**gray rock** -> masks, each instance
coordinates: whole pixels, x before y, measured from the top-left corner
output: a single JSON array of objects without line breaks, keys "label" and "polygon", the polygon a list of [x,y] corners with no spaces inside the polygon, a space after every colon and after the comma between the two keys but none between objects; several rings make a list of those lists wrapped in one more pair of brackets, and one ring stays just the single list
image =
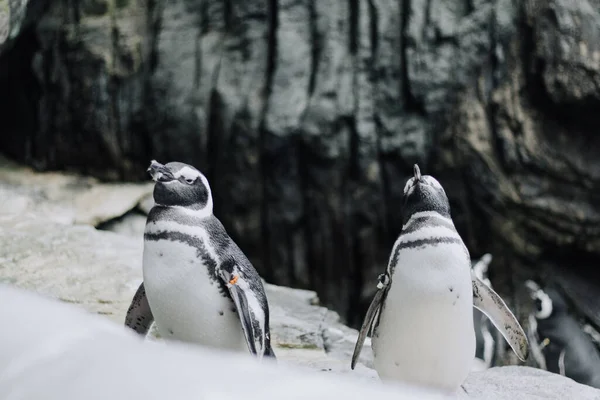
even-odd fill
[{"label": "gray rock", "polygon": [[476,398],[494,400],[527,399],[560,399],[575,398],[585,400],[600,400],[600,390],[581,384],[560,375],[537,369],[528,367],[509,366],[492,368],[482,372],[475,372],[470,374],[463,386],[464,390],[460,393],[459,398],[469,399]]},{"label": "gray rock", "polygon": [[4,285],[0,285],[0,317],[5,327],[0,333],[0,397],[30,400],[42,398],[50,400],[99,399],[143,399],[186,398],[255,399],[329,399],[333,398],[362,399],[372,396],[382,399],[417,399],[432,400],[444,398],[429,391],[405,385],[381,385],[376,382],[358,381],[352,376],[321,374],[281,362],[277,364],[266,361],[260,364],[248,355],[217,351],[206,348],[178,343],[165,344],[148,341],[144,342],[123,327],[110,323],[105,319],[87,314],[74,306],[63,304]]},{"label": "gray rock", "polygon": [[54,297],[64,302],[78,304],[90,312],[105,315],[114,321],[122,324],[133,294],[141,280],[141,267],[142,241],[120,235],[115,233],[99,231],[90,226],[73,226],[56,223],[39,215],[24,215],[12,216],[2,214],[0,218],[0,282],[6,283]]},{"label": "gray rock", "polygon": [[130,211],[121,217],[115,218],[97,226],[98,229],[109,231],[125,235],[142,240],[143,238],[147,217],[145,214],[135,211]]},{"label": "gray rock", "polygon": [[0,0],[0,55],[7,50],[21,32],[27,29],[34,22],[40,18],[44,8],[48,0]]},{"label": "gray rock", "polygon": [[122,216],[139,205],[152,193],[153,183],[103,183],[92,177],[85,177],[78,174],[70,174],[51,172],[39,173],[10,161],[2,157],[0,161],[0,200],[4,206],[1,212],[5,214],[13,214],[32,213],[59,223],[70,224],[82,224],[96,226]]}]

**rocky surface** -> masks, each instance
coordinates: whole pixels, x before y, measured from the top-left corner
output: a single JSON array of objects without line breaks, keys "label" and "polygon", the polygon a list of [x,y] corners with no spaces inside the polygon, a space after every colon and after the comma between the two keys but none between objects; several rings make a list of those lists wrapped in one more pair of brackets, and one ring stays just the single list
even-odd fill
[{"label": "rocky surface", "polygon": [[[0,339],[0,395],[7,398],[18,391],[23,399],[38,398],[41,390],[47,399],[69,399],[93,393],[95,397],[159,398],[160,393],[188,397],[201,390],[206,395],[218,392],[222,396],[232,396],[240,390],[264,398],[275,398],[285,389],[287,398],[326,398],[331,390],[345,398],[363,398],[368,394],[379,398],[436,399],[437,395],[403,385],[382,385],[374,371],[365,365],[370,365],[370,350],[365,348],[363,358],[354,371],[349,368],[349,355],[357,332],[340,324],[337,314],[314,304],[318,302],[314,292],[267,285],[267,291],[272,311],[272,330],[278,361],[277,367],[251,365],[249,359],[239,355],[214,353],[205,349],[152,340],[141,341],[122,327],[124,314],[140,277],[140,247],[137,241],[115,233],[98,231],[90,227],[62,225],[39,218],[13,217],[4,216],[0,220],[0,240],[3,244],[0,274],[0,301],[11,306],[0,308],[0,317],[11,329],[3,329]],[[504,367],[471,374],[457,397],[463,399],[599,399],[600,391],[576,383],[559,375],[524,367]],[[23,288],[62,300],[63,305],[36,297],[30,298],[9,288]],[[103,316],[91,317],[92,312]]]},{"label": "rocky surface", "polygon": [[2,329],[0,337],[0,397],[5,398],[67,400],[84,398],[97,399],[115,398],[144,399],[218,397],[222,399],[237,399],[241,396],[250,399],[329,399],[333,398],[362,399],[374,396],[379,399],[406,399],[433,400],[447,398],[504,400],[515,399],[557,399],[574,398],[584,400],[600,399],[600,391],[579,384],[558,375],[523,367],[505,367],[472,374],[456,397],[443,397],[430,391],[402,384],[383,384],[375,380],[362,379],[359,371],[346,376],[311,370],[280,361],[276,364],[266,361],[261,364],[245,355],[213,351],[200,347],[174,343],[167,344],[145,341],[104,318],[91,315],[71,304],[65,305],[0,283],[0,301],[11,306],[0,308],[0,319],[13,329]]},{"label": "rocky surface", "polygon": [[34,23],[39,22],[48,2],[47,0],[0,0],[0,54],[11,46],[18,35],[27,30]]},{"label": "rocky surface", "polygon": [[136,215],[130,211],[138,210],[142,214],[145,210],[144,205],[152,195],[153,186],[152,182],[121,184],[100,182],[96,179],[78,174],[52,173],[37,173],[33,169],[21,166],[5,158],[0,156],[0,200],[3,205],[2,214],[9,215],[32,214],[61,224],[82,224],[96,226],[111,222],[113,227],[118,225],[118,220],[125,215]]},{"label": "rocky surface", "polygon": [[[488,251],[496,255],[491,280],[521,316],[519,284],[526,278],[558,267],[576,276],[582,268],[592,269],[593,280],[599,282],[595,266],[600,259],[600,169],[597,107],[600,103],[600,0],[422,0],[368,1],[250,0],[243,2],[180,0],[165,2],[89,0],[52,2],[42,17],[43,0],[10,0],[10,33],[21,32],[0,57],[0,118],[3,122],[2,151],[39,169],[71,168],[106,179],[143,179],[149,159],[188,161],[204,170],[213,184],[217,214],[269,282],[317,290],[324,304],[336,308],[349,323],[357,326],[373,292],[372,283],[383,267],[400,226],[398,207],[402,188],[414,162],[440,179],[451,198],[456,223],[474,257]],[[25,14],[35,22],[31,25],[18,23]],[[0,6],[0,19],[6,19],[6,6]]]},{"label": "rocky surface", "polygon": [[[0,303],[11,305],[0,309],[0,320],[13,329],[3,329],[0,336],[0,397],[7,398],[18,391],[23,399],[38,398],[40,389],[46,398],[80,398],[82,391],[100,398],[154,398],[168,391],[187,390],[176,395],[189,396],[199,390],[230,395],[257,385],[268,392],[262,398],[273,398],[285,388],[288,398],[324,398],[335,386],[336,396],[364,398],[366,392],[379,398],[436,399],[434,395],[403,385],[383,386],[372,368],[372,352],[367,341],[356,369],[350,371],[349,362],[358,331],[343,325],[338,314],[322,306],[315,292],[266,284],[271,310],[272,341],[278,358],[278,367],[258,367],[232,355],[217,355],[205,349],[185,348],[150,337],[142,342],[122,327],[124,316],[132,296],[141,280],[141,261],[142,243],[139,237],[96,229],[91,225],[98,217],[84,219],[87,223],[76,223],[81,204],[87,216],[106,216],[105,209],[142,208],[138,193],[127,186],[109,185],[92,180],[86,185],[65,185],[76,175],[43,174],[48,178],[35,180],[35,185],[28,186],[22,169],[3,172],[4,183],[0,185],[3,206],[0,212]],[[472,372],[458,396],[465,399],[563,398],[600,399],[600,392],[558,375],[523,367],[511,367]],[[19,288],[59,300],[63,305],[25,296],[8,288]],[[64,201],[64,197],[53,197],[52,187],[73,190],[73,201]],[[102,203],[85,193],[90,192],[100,195],[106,191],[111,194]],[[229,375],[216,374],[226,367]],[[43,208],[41,199],[45,199],[50,208]],[[234,386],[230,376],[237,373]],[[114,219],[104,223],[116,223]]]},{"label": "rocky surface", "polygon": [[[132,297],[141,280],[142,240],[115,233],[100,231],[89,225],[71,225],[58,223],[33,212],[29,214],[0,214],[0,282],[33,291],[56,298],[66,303],[77,304],[87,311],[105,316],[121,326]],[[272,341],[276,351],[281,360],[314,368],[341,373],[350,373],[348,361],[358,332],[340,323],[338,314],[318,305],[320,301],[314,292],[286,288],[267,284],[267,293],[271,306]],[[360,365],[357,369],[357,377],[375,378],[374,372]],[[368,347],[361,356],[361,363],[371,367],[372,353]]]},{"label": "rocky surface", "polygon": [[191,398],[248,399],[329,399],[334,398],[363,399],[371,395],[383,399],[415,399],[434,400],[443,398],[428,391],[404,385],[385,386],[372,382],[357,381],[356,376],[350,377],[319,373],[302,368],[268,361],[259,364],[248,355],[214,351],[196,346],[172,343],[165,347],[163,343],[143,341],[131,332],[102,318],[84,313],[73,306],[63,304],[0,284],[0,301],[11,306],[0,308],[0,318],[13,329],[3,329],[0,336],[0,397],[8,399],[16,398],[30,400],[42,398],[50,400],[99,399],[187,399]]}]

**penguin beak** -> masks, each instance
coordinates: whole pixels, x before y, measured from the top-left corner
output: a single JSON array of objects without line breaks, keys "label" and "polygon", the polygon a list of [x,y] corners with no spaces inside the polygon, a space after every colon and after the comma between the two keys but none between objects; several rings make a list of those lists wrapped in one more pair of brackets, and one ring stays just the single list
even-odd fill
[{"label": "penguin beak", "polygon": [[414,164],[414,178],[416,182],[419,182],[421,178],[421,175],[420,170],[417,164]]},{"label": "penguin beak", "polygon": [[531,280],[527,280],[525,283],[525,286],[527,289],[531,298],[534,299],[536,298],[537,293],[540,289],[540,287],[538,284]]},{"label": "penguin beak", "polygon": [[166,182],[174,180],[175,178],[169,169],[165,166],[159,163],[156,160],[152,160],[150,165],[147,171],[155,182]]}]

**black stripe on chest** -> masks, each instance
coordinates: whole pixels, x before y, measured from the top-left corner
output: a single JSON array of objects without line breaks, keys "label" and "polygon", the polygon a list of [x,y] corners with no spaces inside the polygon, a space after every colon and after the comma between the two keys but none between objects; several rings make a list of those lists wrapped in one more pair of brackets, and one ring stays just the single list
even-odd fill
[{"label": "black stripe on chest", "polygon": [[199,218],[192,215],[186,214],[168,207],[155,207],[148,214],[147,224],[156,223],[163,221],[174,222],[180,225],[195,227],[203,227],[207,232],[211,245],[218,256],[222,258],[226,256],[229,250],[230,239],[221,223],[216,217],[212,216],[204,218]]},{"label": "black stripe on chest", "polygon": [[400,250],[407,249],[413,249],[421,247],[436,246],[440,244],[461,244],[462,242],[461,238],[449,237],[432,237],[434,238],[422,239],[418,239],[410,241],[404,242],[399,243],[395,248],[392,260],[392,265],[395,266],[398,260]]},{"label": "black stripe on chest", "polygon": [[390,264],[390,274],[392,274],[398,262],[400,250],[433,247],[443,244],[463,244],[461,238],[457,236],[441,236],[410,240],[402,240],[403,236],[417,232],[421,229],[428,228],[444,227],[451,231],[456,233],[456,229],[452,223],[441,218],[433,216],[422,216],[410,221],[410,224],[401,232],[400,237],[401,241],[395,246]]},{"label": "black stripe on chest", "polygon": [[217,262],[209,253],[204,243],[200,238],[180,232],[170,231],[162,231],[155,233],[144,233],[144,241],[158,241],[163,240],[174,241],[186,244],[196,250],[196,257],[201,260],[208,270],[208,274],[211,281],[217,284],[222,295],[231,299],[229,292],[224,283],[217,275]]},{"label": "black stripe on chest", "polygon": [[405,228],[401,233],[401,235],[406,235],[417,231],[422,228],[426,228],[444,227],[452,231],[456,231],[454,225],[450,222],[438,217],[424,216],[410,221],[410,225]]}]

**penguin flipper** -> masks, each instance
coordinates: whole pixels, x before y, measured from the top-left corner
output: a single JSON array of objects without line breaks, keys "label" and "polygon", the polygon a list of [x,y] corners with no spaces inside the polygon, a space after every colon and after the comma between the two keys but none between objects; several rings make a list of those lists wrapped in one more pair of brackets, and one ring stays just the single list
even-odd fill
[{"label": "penguin flipper", "polygon": [[494,325],[501,333],[510,346],[521,361],[525,361],[528,356],[528,342],[526,334],[516,318],[502,299],[494,290],[483,282],[472,272],[473,305],[487,316]]},{"label": "penguin flipper", "polygon": [[124,324],[125,326],[130,328],[140,335],[145,336],[147,333],[154,320],[152,312],[149,305],[144,286],[143,281],[138,288],[133,298],[130,306],[127,312]]},{"label": "penguin flipper", "polygon": [[255,290],[250,284],[250,280],[245,277],[244,270],[231,261],[228,265],[222,265],[219,269],[219,276],[224,282],[235,304],[237,312],[241,322],[242,327],[249,351],[260,359],[264,356],[276,358],[270,345],[270,341],[267,323],[268,317],[268,312],[264,307]]},{"label": "penguin flipper", "polygon": [[373,326],[373,323],[375,319],[379,314],[384,299],[387,292],[387,286],[384,286],[378,289],[367,311],[356,342],[351,362],[351,369],[354,369],[359,357],[367,335],[369,331]]}]

